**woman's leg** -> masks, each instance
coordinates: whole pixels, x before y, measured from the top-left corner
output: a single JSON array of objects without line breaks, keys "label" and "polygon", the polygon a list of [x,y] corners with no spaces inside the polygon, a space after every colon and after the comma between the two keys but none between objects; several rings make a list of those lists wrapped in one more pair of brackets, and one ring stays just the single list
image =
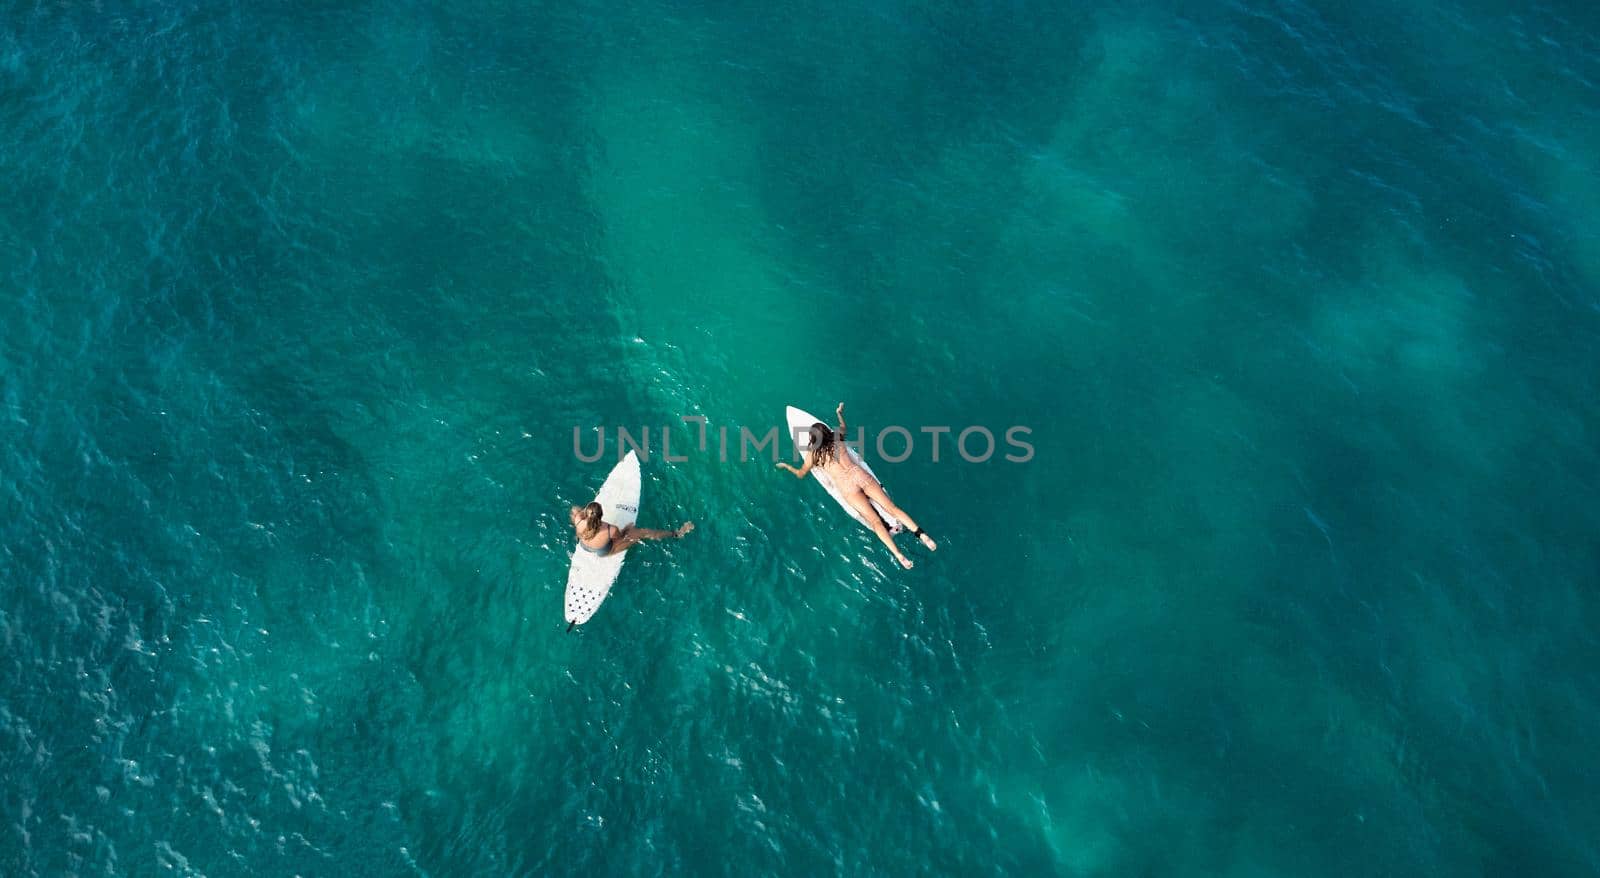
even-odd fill
[{"label": "woman's leg", "polygon": [[617,553],[645,540],[662,540],[670,538],[677,538],[693,529],[693,522],[686,522],[678,531],[644,528],[631,525],[622,528],[613,542],[610,553]]},{"label": "woman's leg", "polygon": [[617,554],[624,551],[646,538],[630,526],[621,529],[619,534],[613,541],[607,554]]},{"label": "woman's leg", "polygon": [[908,569],[912,567],[912,563],[898,548],[884,523],[879,517],[866,496],[858,488],[845,495],[846,500],[858,511],[862,514],[873,531],[878,537],[889,549],[902,566]]},{"label": "woman's leg", "polygon": [[626,550],[632,546],[647,539],[661,539],[672,533],[668,531],[659,531],[630,525],[621,529],[619,534],[612,544],[610,554],[616,554]]},{"label": "woman's leg", "polygon": [[[895,504],[876,480],[867,479],[861,487],[868,498],[884,508],[888,512],[899,520],[909,529],[914,532],[920,530],[919,526],[902,508]],[[931,550],[937,550],[937,544],[927,534],[921,534],[921,541]]]}]

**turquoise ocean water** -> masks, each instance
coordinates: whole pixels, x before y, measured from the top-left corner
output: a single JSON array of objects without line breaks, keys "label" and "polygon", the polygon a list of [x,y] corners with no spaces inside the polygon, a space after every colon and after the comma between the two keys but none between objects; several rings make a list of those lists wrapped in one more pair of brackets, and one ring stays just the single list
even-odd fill
[{"label": "turquoise ocean water", "polygon": [[[1591,2],[961,3],[77,2],[18,0],[0,10],[0,875],[67,875],[1591,875],[1600,870],[1600,232],[1600,16]],[[732,430],[776,426],[787,403],[829,413],[840,399],[858,425],[1031,427],[1032,462],[958,463],[951,438],[877,471],[943,545],[905,573],[814,484],[708,453],[645,465],[644,524],[699,523],[690,540],[639,549],[591,625],[563,633],[568,504],[592,497],[607,468],[573,458],[573,428],[669,426],[676,453],[696,438],[683,414]]]}]

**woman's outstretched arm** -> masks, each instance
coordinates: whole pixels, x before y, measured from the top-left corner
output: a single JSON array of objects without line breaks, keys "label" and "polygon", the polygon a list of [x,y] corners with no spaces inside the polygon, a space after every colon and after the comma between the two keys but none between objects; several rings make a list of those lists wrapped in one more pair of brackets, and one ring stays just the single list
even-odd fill
[{"label": "woman's outstretched arm", "polygon": [[807,452],[804,457],[803,465],[798,469],[785,462],[778,462],[776,466],[786,470],[793,474],[796,478],[803,478],[812,470],[814,461],[811,453]]}]

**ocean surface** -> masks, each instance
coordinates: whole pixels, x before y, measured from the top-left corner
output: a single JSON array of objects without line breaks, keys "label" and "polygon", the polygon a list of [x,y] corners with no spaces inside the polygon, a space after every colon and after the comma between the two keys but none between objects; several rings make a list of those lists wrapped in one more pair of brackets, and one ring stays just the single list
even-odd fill
[{"label": "ocean surface", "polygon": [[[0,875],[404,876],[555,875],[1579,876],[1600,871],[1600,8],[1586,2],[859,3],[171,2],[16,0],[0,5]],[[789,403],[826,414],[842,399],[889,491],[942,543],[907,572],[811,483],[716,448],[717,431],[776,427]],[[593,622],[566,634],[561,602],[572,548],[566,505],[590,499],[616,457],[617,427],[652,431],[640,523],[699,525],[687,540],[639,547]],[[1003,438],[990,461],[962,461],[955,434],[975,426]],[[884,461],[870,438],[895,425],[913,434],[909,459]],[[1034,458],[1007,462],[1003,431],[1026,426]]]}]

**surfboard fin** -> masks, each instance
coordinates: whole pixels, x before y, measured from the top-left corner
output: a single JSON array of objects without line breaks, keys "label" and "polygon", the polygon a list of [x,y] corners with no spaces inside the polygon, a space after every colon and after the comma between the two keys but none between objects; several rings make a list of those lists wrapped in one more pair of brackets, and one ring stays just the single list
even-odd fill
[{"label": "surfboard fin", "polygon": [[576,623],[576,620],[570,620],[568,627],[566,630],[569,634],[572,631]]}]

